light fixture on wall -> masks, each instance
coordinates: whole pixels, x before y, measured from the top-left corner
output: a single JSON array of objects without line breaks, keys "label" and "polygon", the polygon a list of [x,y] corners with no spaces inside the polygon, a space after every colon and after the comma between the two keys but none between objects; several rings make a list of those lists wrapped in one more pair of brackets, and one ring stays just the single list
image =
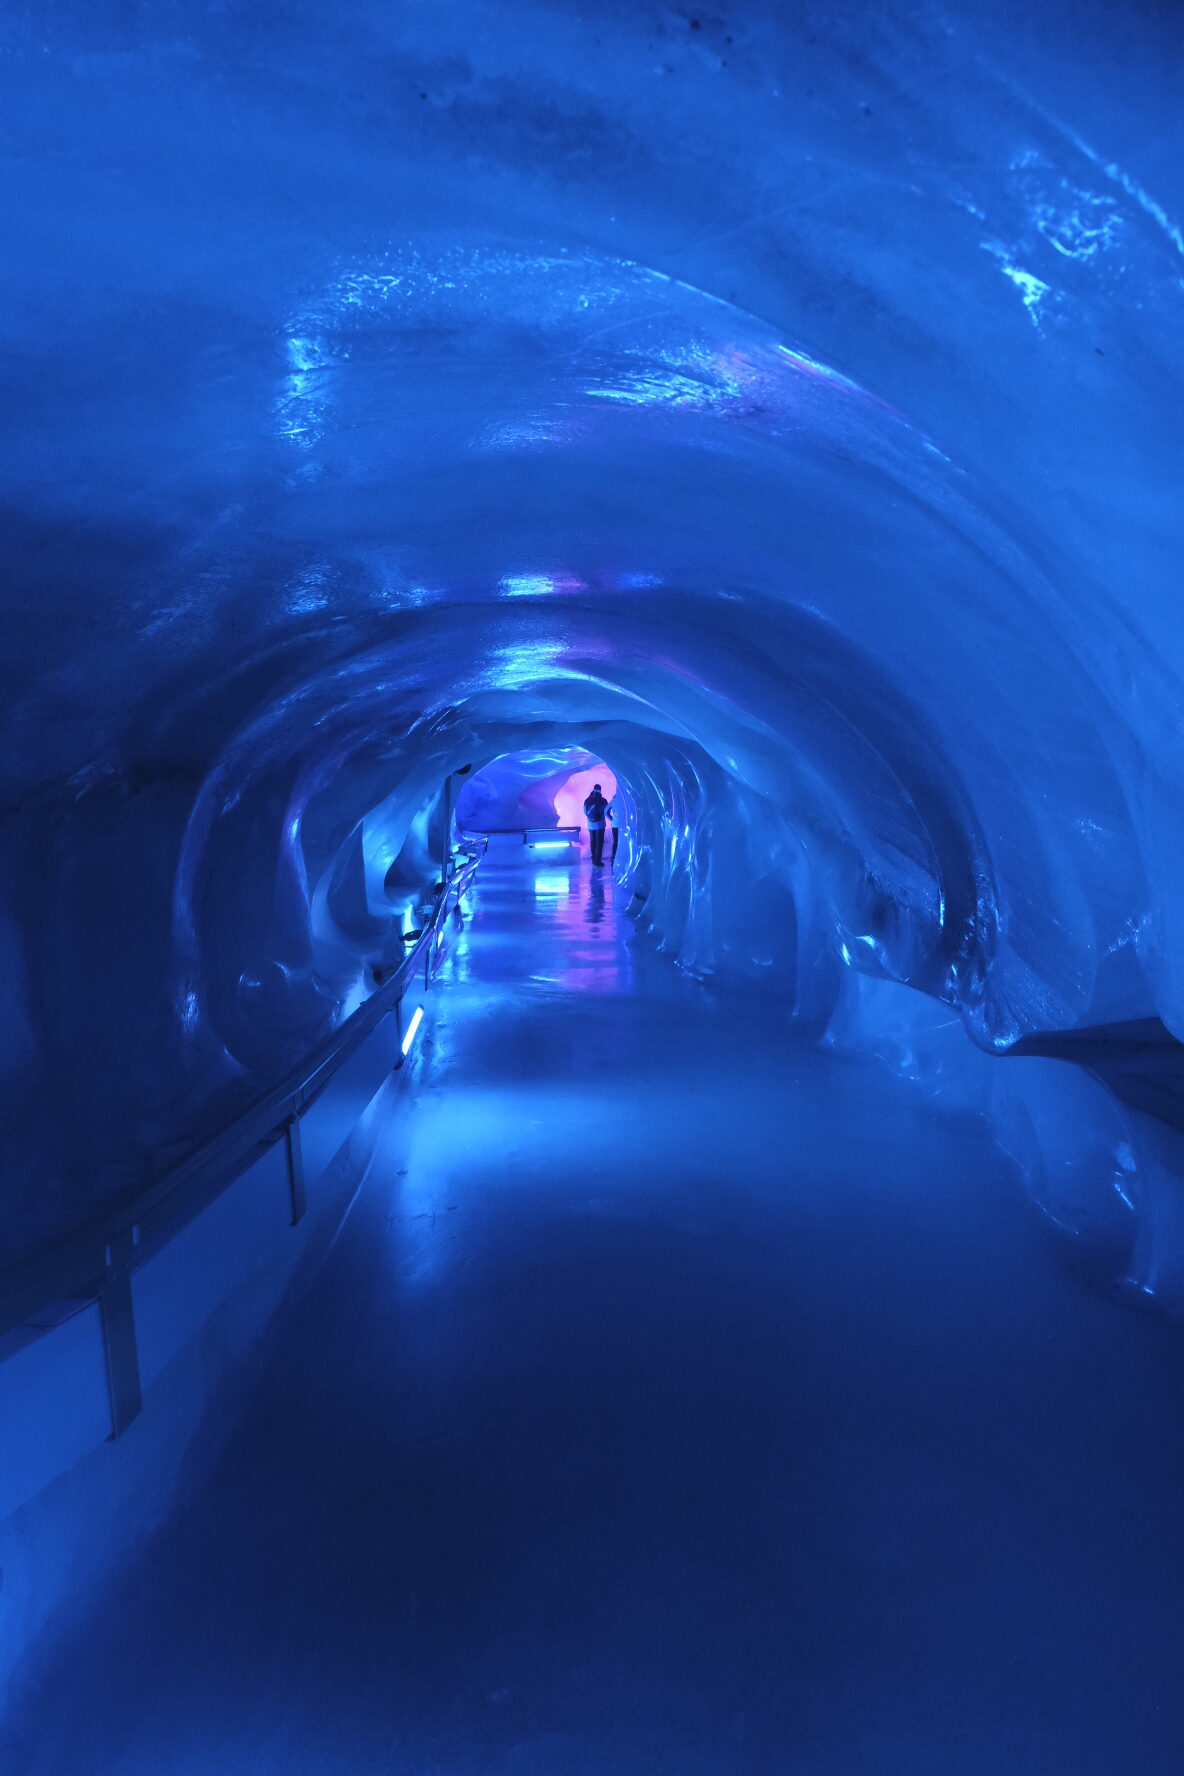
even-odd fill
[{"label": "light fixture on wall", "polygon": [[418,1032],[424,1013],[424,1007],[420,1004],[414,1011],[401,1041],[401,1054],[405,1058],[408,1054]]}]

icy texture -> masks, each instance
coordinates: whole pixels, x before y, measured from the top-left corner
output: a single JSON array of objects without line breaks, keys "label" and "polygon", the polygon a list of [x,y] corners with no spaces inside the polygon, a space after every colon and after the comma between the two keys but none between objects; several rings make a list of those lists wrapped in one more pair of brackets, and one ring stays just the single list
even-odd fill
[{"label": "icy texture", "polygon": [[460,764],[578,746],[608,760],[635,801],[640,925],[695,972],[771,982],[810,1034],[845,1012],[853,972],[918,989],[988,1053],[1026,1035],[1155,1016],[1184,1035],[1180,694],[1181,129],[1179,25],[1167,10],[1113,19],[1103,7],[861,6],[805,13],[755,0],[697,13],[633,4],[167,4],[143,9],[67,0],[5,22],[7,728],[2,973],[13,1246],[142,1181],[330,1032],[396,947],[443,848],[439,785]]}]

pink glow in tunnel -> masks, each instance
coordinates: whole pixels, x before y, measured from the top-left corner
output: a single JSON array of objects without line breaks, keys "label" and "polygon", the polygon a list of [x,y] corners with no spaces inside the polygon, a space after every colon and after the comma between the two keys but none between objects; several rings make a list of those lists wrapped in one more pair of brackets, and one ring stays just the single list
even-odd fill
[{"label": "pink glow in tunnel", "polygon": [[616,793],[617,785],[615,775],[609,767],[600,763],[582,769],[572,774],[557,792],[554,798],[559,824],[585,826],[583,803],[595,784],[600,783],[602,793],[610,802]]}]

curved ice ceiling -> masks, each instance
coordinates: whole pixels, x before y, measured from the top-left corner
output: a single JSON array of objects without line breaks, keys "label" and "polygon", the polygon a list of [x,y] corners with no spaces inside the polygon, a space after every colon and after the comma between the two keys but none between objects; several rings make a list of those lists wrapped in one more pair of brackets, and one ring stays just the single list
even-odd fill
[{"label": "curved ice ceiling", "polygon": [[1184,1035],[1179,807],[1181,232],[1180,30],[1165,11],[1020,10],[857,5],[809,18],[757,3],[679,9],[609,4],[104,6],[44,6],[4,25],[8,615],[5,1043],[20,1243],[179,1153],[198,1127],[313,1044],[352,1002],[406,892],[430,870],[433,803],[446,770],[519,749],[585,746],[610,760],[638,800],[648,924],[692,968],[776,973],[807,1029],[824,1027],[850,970],[905,981],[955,1006],[978,1045],[1155,1013]]}]

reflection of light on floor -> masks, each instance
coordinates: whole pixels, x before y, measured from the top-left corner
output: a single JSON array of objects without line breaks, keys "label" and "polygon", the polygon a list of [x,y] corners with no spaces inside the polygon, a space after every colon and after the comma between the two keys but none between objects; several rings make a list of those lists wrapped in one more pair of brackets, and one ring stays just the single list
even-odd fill
[{"label": "reflection of light on floor", "polygon": [[568,871],[549,870],[536,873],[534,880],[534,891],[536,898],[561,897],[570,895],[572,879]]},{"label": "reflection of light on floor", "polygon": [[609,996],[627,993],[632,990],[632,972],[611,963],[603,966],[571,967],[552,972],[532,971],[526,979],[535,986],[552,987],[572,992],[590,992]]}]

